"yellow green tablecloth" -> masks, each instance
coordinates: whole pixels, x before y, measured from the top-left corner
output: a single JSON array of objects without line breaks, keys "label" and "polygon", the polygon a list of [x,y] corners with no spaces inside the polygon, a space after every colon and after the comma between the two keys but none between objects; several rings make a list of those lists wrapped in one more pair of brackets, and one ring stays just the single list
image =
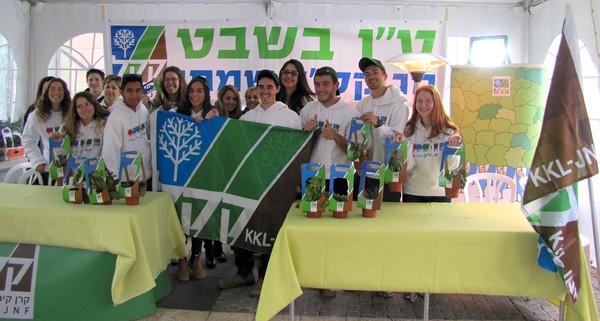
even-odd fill
[{"label": "yellow green tablecloth", "polygon": [[170,258],[178,258],[186,255],[185,239],[177,214],[170,196],[165,193],[148,192],[140,201],[139,206],[126,206],[124,200],[114,201],[112,205],[96,205],[68,204],[62,200],[59,187],[0,184],[0,242],[38,244],[97,251],[109,252],[117,256],[114,276],[112,283],[112,297],[114,304],[120,304],[153,288],[157,277],[165,268]]},{"label": "yellow green tablecloth", "polygon": [[[551,299],[565,299],[564,285],[559,276],[537,267],[537,236],[521,212],[519,204],[407,203],[384,203],[376,218],[371,219],[363,218],[359,209],[354,209],[347,219],[334,219],[329,212],[319,219],[309,219],[297,209],[291,209],[276,239],[264,282],[256,317],[257,321],[268,320],[303,293],[300,287],[356,290],[441,293],[462,293],[537,297]],[[568,309],[568,320],[598,320],[598,316],[586,264],[581,264],[585,269],[577,307]]]}]

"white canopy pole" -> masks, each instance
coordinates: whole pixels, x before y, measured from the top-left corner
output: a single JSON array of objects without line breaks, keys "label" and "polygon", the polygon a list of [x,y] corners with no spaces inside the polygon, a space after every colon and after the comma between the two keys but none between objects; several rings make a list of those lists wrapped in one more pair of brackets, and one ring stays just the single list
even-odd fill
[{"label": "white canopy pole", "polygon": [[[596,214],[594,198],[593,186],[591,177],[590,179],[589,177],[588,182],[591,215],[593,232],[594,244],[594,249],[596,261],[596,269],[599,276],[600,274],[600,258],[598,229],[596,219]],[[594,30],[596,50],[596,57],[595,57],[597,66],[600,67],[600,41],[598,32],[597,27],[597,21],[596,17],[598,14],[595,0],[589,0],[591,9],[590,13],[592,18],[592,23]],[[598,281],[600,285],[600,277]]]},{"label": "white canopy pole", "polygon": [[[599,276],[600,274],[600,257],[599,245],[598,240],[599,240],[597,224],[596,219],[596,214],[594,198],[594,193],[593,189],[592,178],[588,178],[588,185],[590,204],[591,216],[593,233],[594,243],[594,249],[596,261],[596,269]],[[598,281],[600,283],[600,277]]]}]

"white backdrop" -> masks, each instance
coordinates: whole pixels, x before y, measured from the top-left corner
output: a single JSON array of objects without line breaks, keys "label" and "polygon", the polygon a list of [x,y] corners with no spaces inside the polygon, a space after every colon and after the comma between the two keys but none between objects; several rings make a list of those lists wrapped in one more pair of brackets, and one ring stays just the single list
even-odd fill
[{"label": "white backdrop", "polygon": [[[0,33],[5,36],[14,51],[18,70],[16,103],[18,114],[22,114],[33,99],[38,79],[46,76],[50,58],[59,47],[74,36],[92,32],[106,33],[107,21],[171,21],[182,23],[189,21],[203,21],[209,24],[240,20],[252,20],[297,21],[325,23],[343,23],[351,21],[396,21],[401,23],[405,21],[446,21],[448,37],[461,37],[507,35],[511,63],[542,64],[549,46],[561,30],[565,4],[569,3],[572,7],[578,33],[598,67],[597,39],[594,35],[600,16],[600,10],[596,9],[594,17],[590,8],[590,0],[560,0],[544,1],[535,7],[527,9],[519,5],[521,1],[496,0],[488,3],[469,1],[448,1],[448,5],[439,5],[445,1],[379,1],[371,5],[334,2],[327,4],[322,1],[310,0],[299,1],[273,0],[273,6],[266,8],[262,0],[222,1],[200,3],[188,3],[184,0],[163,4],[139,2],[123,4],[95,2],[91,0],[81,3],[75,0],[60,0],[60,4],[49,1],[32,6],[28,2],[19,0],[4,0],[0,12]],[[587,108],[597,108],[597,102],[592,102]]]},{"label": "white backdrop", "polygon": [[[109,24],[109,37],[105,37],[106,47],[111,47],[111,72],[120,75],[127,73],[140,73],[151,88],[152,80],[160,77],[160,72],[167,66],[172,65],[180,67],[188,80],[197,75],[206,77],[214,100],[218,89],[228,84],[232,84],[243,92],[255,83],[256,74],[263,69],[270,69],[277,73],[286,61],[293,58],[301,61],[305,67],[310,86],[316,69],[325,66],[333,67],[338,73],[341,93],[345,100],[351,102],[360,100],[370,92],[364,83],[364,77],[357,64],[361,57],[367,56],[382,60],[388,74],[388,83],[394,84],[406,93],[413,91],[413,82],[406,72],[385,62],[399,53],[428,52],[444,55],[446,36],[445,23],[440,21],[348,21],[342,22],[258,20],[251,21],[191,22],[170,22],[161,21],[133,24],[125,22],[116,22],[111,20]],[[425,75],[424,81],[443,87],[444,69],[439,69]]]}]

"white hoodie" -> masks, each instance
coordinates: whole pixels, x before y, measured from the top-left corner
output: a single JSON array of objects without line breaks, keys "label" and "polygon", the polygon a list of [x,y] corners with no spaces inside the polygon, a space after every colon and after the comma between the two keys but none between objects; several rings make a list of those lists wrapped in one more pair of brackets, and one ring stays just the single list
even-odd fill
[{"label": "white hoodie", "polygon": [[[324,127],[327,119],[331,123],[333,128],[341,135],[347,139],[349,132],[352,118],[360,116],[358,112],[354,109],[343,99],[339,99],[334,105],[327,107],[323,106],[318,100],[312,101],[305,105],[300,113],[300,118],[303,127],[317,115],[318,124],[320,128]],[[347,159],[346,150],[343,150],[332,140],[319,137],[319,138],[310,158],[310,162],[320,163],[325,165],[326,173],[326,178],[330,179],[330,168],[332,163],[349,164],[352,162]]]},{"label": "white hoodie", "polygon": [[449,136],[443,133],[432,139],[427,139],[430,133],[430,129],[425,128],[421,121],[417,121],[415,133],[410,137],[406,138],[413,144],[411,152],[414,160],[414,166],[408,170],[408,178],[403,187],[403,193],[418,196],[445,196],[444,188],[438,186],[441,160],[443,150],[439,144],[448,141],[449,137],[455,133],[452,129],[448,130]]},{"label": "white hoodie", "polygon": [[101,120],[99,125],[96,120],[94,120],[86,126],[80,122],[78,132],[77,138],[72,142],[71,153],[72,156],[87,158],[99,157],[101,154],[103,143],[103,134],[106,120]]},{"label": "white hoodie", "polygon": [[302,129],[300,119],[298,115],[290,109],[283,103],[277,101],[266,110],[263,109],[262,105],[259,105],[255,108],[241,116],[239,120],[242,120],[281,126],[297,129]]},{"label": "white hoodie", "polygon": [[[50,117],[46,120],[41,120],[34,111],[27,121],[23,131],[22,142],[28,157],[34,168],[41,164],[49,164],[50,150],[49,145],[50,133],[59,131],[63,123],[62,111],[52,111]],[[37,143],[41,142],[41,150]]]},{"label": "white hoodie", "polygon": [[408,120],[409,114],[409,110],[406,97],[402,93],[399,88],[393,85],[388,85],[384,95],[376,99],[370,95],[360,100],[357,104],[355,108],[361,115],[368,112],[372,112],[383,121],[383,125],[377,128],[373,127],[372,136],[369,144],[370,160],[378,161],[384,163],[385,161],[385,141],[386,137],[393,136],[394,132],[402,133]]},{"label": "white hoodie", "polygon": [[[128,151],[137,151],[141,153],[144,167],[146,175],[146,179],[150,179],[152,171],[151,158],[152,157],[149,136],[149,129],[148,112],[145,106],[140,102],[134,111],[126,106],[124,102],[120,100],[114,103],[114,107],[107,120],[104,132],[103,140],[102,156],[108,169],[115,175],[118,176],[121,152]],[[132,171],[129,175],[133,176]]]}]

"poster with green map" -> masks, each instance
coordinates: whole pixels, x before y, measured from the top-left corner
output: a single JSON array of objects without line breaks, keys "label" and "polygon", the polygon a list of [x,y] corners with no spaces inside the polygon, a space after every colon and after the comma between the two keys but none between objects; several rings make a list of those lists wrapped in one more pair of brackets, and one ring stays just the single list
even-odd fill
[{"label": "poster with green map", "polygon": [[472,66],[452,66],[451,83],[451,117],[460,127],[466,149],[466,161],[476,165],[488,164],[498,167],[504,166],[519,167],[530,167],[538,140],[548,91],[545,68],[538,65],[503,65],[503,66],[488,68]]}]

